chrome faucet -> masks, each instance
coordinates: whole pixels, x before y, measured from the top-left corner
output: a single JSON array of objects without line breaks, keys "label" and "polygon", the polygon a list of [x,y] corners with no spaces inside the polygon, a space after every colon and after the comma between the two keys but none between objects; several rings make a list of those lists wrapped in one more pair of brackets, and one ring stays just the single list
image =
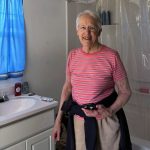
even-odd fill
[{"label": "chrome faucet", "polygon": [[3,97],[4,101],[8,101],[9,99],[7,95],[4,95]]},{"label": "chrome faucet", "polygon": [[2,95],[4,96],[0,96],[0,102],[4,102],[9,100],[9,99],[7,95]]}]

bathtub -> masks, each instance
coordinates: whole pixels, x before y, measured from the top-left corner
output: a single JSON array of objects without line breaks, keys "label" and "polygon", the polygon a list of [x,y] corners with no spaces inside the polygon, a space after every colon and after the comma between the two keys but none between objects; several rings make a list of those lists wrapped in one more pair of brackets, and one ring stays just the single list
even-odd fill
[{"label": "bathtub", "polygon": [[150,150],[150,141],[148,141],[135,137],[131,137],[132,144],[132,148],[134,148],[131,150]]}]

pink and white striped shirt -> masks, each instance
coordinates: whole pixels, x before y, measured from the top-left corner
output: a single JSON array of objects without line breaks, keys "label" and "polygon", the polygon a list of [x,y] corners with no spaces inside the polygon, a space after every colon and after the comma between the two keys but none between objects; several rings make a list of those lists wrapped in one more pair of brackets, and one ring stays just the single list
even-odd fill
[{"label": "pink and white striped shirt", "polygon": [[97,52],[93,53],[86,53],[82,51],[82,48],[74,49],[70,51],[67,62],[66,73],[66,77],[70,76],[72,87],[72,95],[74,100],[80,105],[88,103],[95,103],[103,99],[111,94],[115,87],[115,81],[120,80],[126,78],[126,72],[123,65],[118,53],[114,50],[104,45],[102,45],[101,50]]}]

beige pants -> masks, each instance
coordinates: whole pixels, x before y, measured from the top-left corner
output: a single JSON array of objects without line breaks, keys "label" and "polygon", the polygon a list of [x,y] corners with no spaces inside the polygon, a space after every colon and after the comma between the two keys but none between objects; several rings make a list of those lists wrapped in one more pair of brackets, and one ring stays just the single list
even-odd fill
[{"label": "beige pants", "polygon": [[[117,116],[115,115],[111,117],[107,117],[106,119],[98,120],[98,137],[97,146],[96,150],[119,150],[120,132],[120,128]],[[84,120],[76,117],[78,116],[75,116],[74,119],[75,136],[76,146],[76,150],[86,150],[85,141],[84,123]]]}]

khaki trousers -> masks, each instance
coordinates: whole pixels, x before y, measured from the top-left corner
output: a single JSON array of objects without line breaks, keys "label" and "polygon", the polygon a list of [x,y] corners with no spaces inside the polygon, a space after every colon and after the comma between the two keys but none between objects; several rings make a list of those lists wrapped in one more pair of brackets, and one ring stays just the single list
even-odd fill
[{"label": "khaki trousers", "polygon": [[[106,119],[98,120],[97,119],[98,126],[97,143],[96,150],[119,150],[120,134],[120,128],[117,116],[115,114],[114,116],[105,118]],[[85,141],[84,123],[84,120],[75,116],[74,117],[74,124],[75,134],[76,150],[86,150]]]}]

